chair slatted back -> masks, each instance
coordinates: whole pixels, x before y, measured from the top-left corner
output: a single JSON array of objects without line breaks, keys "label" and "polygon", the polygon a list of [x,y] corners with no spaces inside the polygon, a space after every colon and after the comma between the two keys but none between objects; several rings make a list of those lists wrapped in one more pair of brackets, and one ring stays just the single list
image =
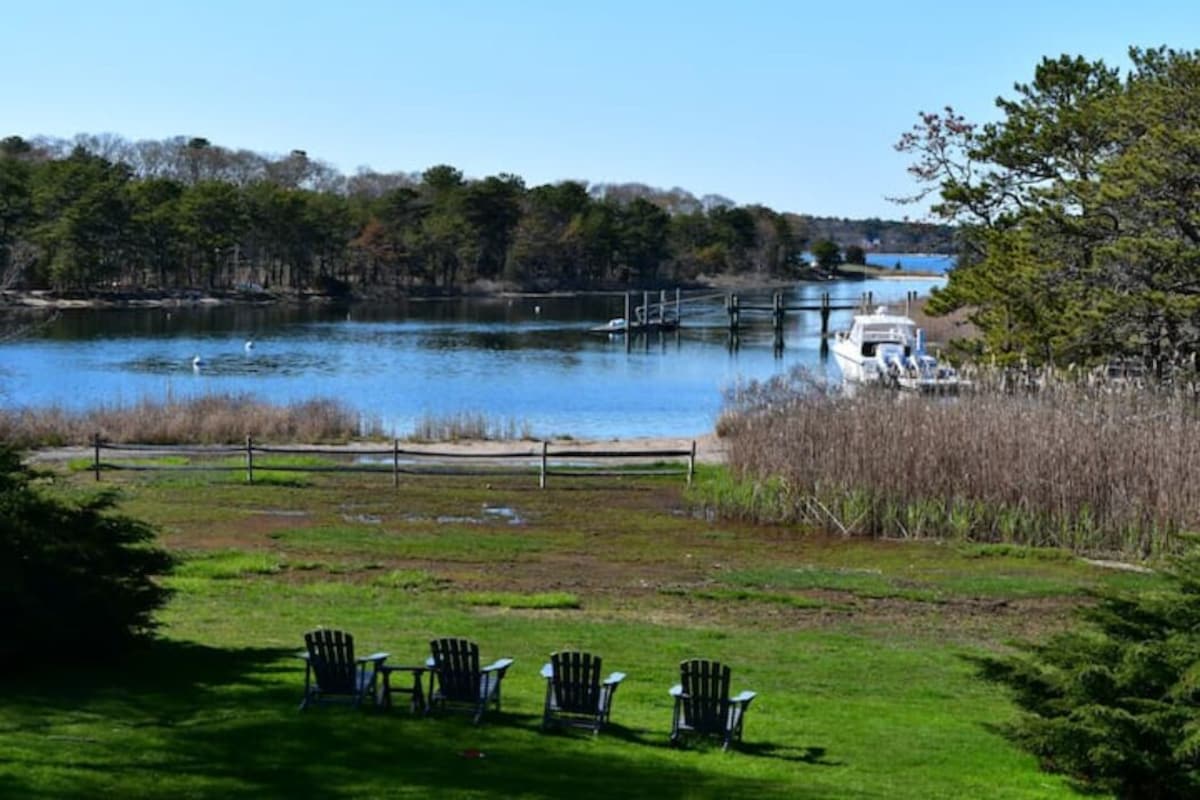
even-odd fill
[{"label": "chair slatted back", "polygon": [[478,646],[473,642],[463,639],[444,638],[430,641],[431,649],[441,694],[446,699],[451,701],[474,702],[478,701],[480,693],[480,671]]},{"label": "chair slatted back", "polygon": [[348,693],[353,694],[356,690],[356,666],[354,653],[353,636],[343,631],[320,629],[305,634],[305,640],[311,666],[316,677],[316,683],[320,690],[327,693]]},{"label": "chair slatted back", "polygon": [[555,703],[559,709],[566,712],[587,714],[596,713],[599,702],[601,667],[602,661],[600,657],[581,652],[556,652],[551,654],[552,672],[552,681]]},{"label": "chair slatted back", "polygon": [[728,719],[730,680],[730,668],[715,661],[695,659],[681,663],[681,682],[684,694],[683,705],[684,720],[688,726],[701,733],[724,733]]}]

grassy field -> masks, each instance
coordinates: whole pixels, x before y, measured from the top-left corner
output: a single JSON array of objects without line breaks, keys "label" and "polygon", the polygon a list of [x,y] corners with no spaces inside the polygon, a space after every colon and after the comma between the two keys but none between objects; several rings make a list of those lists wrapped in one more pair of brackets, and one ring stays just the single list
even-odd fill
[{"label": "grassy field", "polygon": [[[36,654],[45,668],[0,685],[0,797],[263,797],[1048,798],[1076,796],[1066,779],[1045,774],[995,730],[1014,713],[1003,692],[976,679],[965,656],[1002,648],[1015,637],[1037,636],[1063,626],[1083,590],[1103,583],[1137,585],[1152,578],[1098,569],[1059,552],[1014,547],[829,539],[786,528],[716,521],[675,481],[652,478],[581,480],[539,492],[528,480],[427,476],[393,489],[387,478],[289,474],[284,485],[241,485],[231,476],[120,474],[124,511],[160,525],[162,543],[182,558],[159,642],[108,670],[76,668],[69,641],[60,652]],[[479,641],[484,660],[512,656],[503,711],[475,728],[463,714],[418,719],[401,706],[389,712],[328,707],[300,713],[302,634],[319,625],[350,630],[362,651],[387,650],[393,663],[421,663],[434,636],[462,635]],[[734,690],[757,690],[739,752],[702,742],[678,751],[666,746],[672,708],[666,691],[678,676],[677,662],[693,656],[721,659],[734,668]],[[551,650],[589,648],[629,676],[615,698],[612,726],[595,738],[585,733],[542,733],[538,726],[545,686],[537,674]],[[90,487],[90,477],[80,473],[63,492]]]}]

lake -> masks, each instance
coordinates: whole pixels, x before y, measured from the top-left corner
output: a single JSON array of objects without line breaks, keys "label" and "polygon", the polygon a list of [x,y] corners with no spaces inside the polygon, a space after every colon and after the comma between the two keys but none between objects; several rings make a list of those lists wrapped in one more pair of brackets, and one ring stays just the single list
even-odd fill
[{"label": "lake", "polygon": [[[584,295],[567,297],[465,298],[344,306],[241,306],[69,311],[28,339],[0,343],[0,405],[75,409],[209,393],[248,393],[277,404],[320,397],[337,398],[394,435],[405,436],[422,416],[481,411],[494,421],[527,425],[536,436],[569,435],[582,438],[645,436],[696,436],[713,430],[725,390],[741,381],[765,379],[800,365],[837,379],[837,366],[821,357],[818,313],[788,314],[783,351],[776,355],[769,316],[744,321],[736,348],[730,342],[722,299],[716,298],[702,308],[685,308],[680,331],[634,338],[627,353],[624,337],[597,335],[587,329],[624,314],[622,296]],[[942,278],[801,283],[788,294],[787,303],[815,302],[826,290],[836,299],[854,299],[871,290],[877,303],[903,299],[910,289],[926,295]],[[833,330],[848,326],[852,312],[836,312],[830,317]],[[770,296],[741,292],[741,304],[770,303]],[[204,363],[196,370],[191,363],[197,354]]]}]

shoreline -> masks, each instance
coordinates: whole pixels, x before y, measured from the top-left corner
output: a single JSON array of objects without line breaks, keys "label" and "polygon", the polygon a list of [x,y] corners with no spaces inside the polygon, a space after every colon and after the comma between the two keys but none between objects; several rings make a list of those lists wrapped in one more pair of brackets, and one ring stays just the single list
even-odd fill
[{"label": "shoreline", "polygon": [[[539,298],[623,294],[625,290],[605,289],[568,289],[537,291],[490,286],[451,293],[397,293],[381,292],[376,294],[339,296],[306,292],[204,292],[197,290],[146,290],[78,292],[57,293],[51,290],[0,291],[0,312],[47,311],[86,309],[191,308],[242,305],[366,304],[391,301],[402,297],[409,300],[434,300],[459,297],[509,298],[516,297]],[[843,268],[830,275],[811,274],[792,280],[764,281],[759,277],[739,275],[705,277],[687,286],[688,291],[736,291],[773,290],[800,284],[818,284],[840,280],[926,280],[945,276],[937,273],[919,271],[898,271],[872,267],[860,268],[856,266],[850,270]],[[628,289],[637,293],[643,289]]]}]

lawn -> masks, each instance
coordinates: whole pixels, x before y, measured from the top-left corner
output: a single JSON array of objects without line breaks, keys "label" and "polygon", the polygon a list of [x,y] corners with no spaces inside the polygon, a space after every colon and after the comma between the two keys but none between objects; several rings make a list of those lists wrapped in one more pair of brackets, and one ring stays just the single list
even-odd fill
[{"label": "lawn", "polygon": [[[1002,691],[975,678],[968,656],[1062,628],[1085,589],[1104,583],[1136,585],[1153,579],[1093,567],[1057,552],[916,542],[872,542],[815,537],[798,530],[713,520],[675,478],[581,479],[539,492],[527,479],[434,476],[408,479],[396,490],[386,476],[290,475],[287,483],[250,486],[188,474],[129,473],[105,479],[122,487],[122,511],[159,525],[162,544],[181,557],[159,641],[110,669],[78,668],[68,641],[59,653],[39,654],[39,669],[4,684],[0,704],[0,797],[338,797],[1045,798],[1077,796],[1065,779],[1043,773],[996,730],[1015,713]],[[475,728],[463,714],[415,718],[402,703],[389,712],[331,707],[298,712],[304,669],[296,657],[304,632],[320,625],[350,630],[363,653],[384,649],[395,664],[423,662],[431,638],[454,634],[479,641],[482,659],[516,658],[504,685],[504,709]],[[760,693],[746,718],[745,743],[734,753],[702,741],[679,751],[666,745],[672,711],[667,690],[678,678],[678,662],[695,655],[732,665],[734,687]],[[538,673],[551,650],[587,648],[629,676],[614,699],[612,726],[599,735],[539,731],[544,684]],[[87,488],[91,476],[75,473],[62,492]]]}]

